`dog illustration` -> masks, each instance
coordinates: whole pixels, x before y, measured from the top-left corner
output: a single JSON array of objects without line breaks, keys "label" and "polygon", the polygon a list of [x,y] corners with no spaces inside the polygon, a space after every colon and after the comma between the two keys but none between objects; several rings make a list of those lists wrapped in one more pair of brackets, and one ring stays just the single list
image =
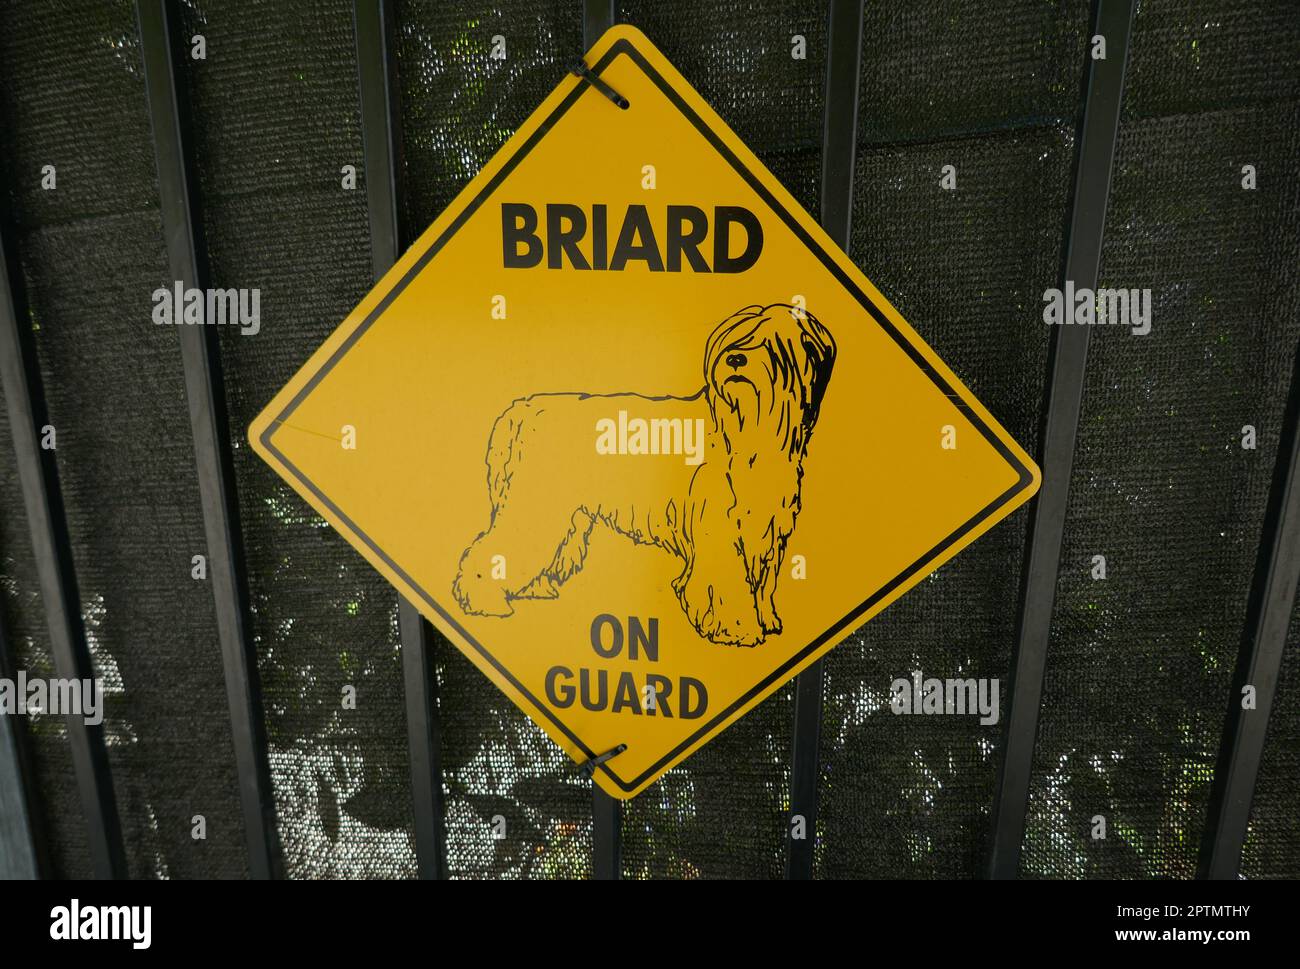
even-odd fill
[{"label": "dog illustration", "polygon": [[[491,522],[463,554],[453,586],[454,597],[467,615],[510,616],[513,600],[556,598],[563,584],[583,567],[592,530],[598,523],[641,544],[654,545],[680,558],[685,566],[672,585],[686,616],[700,635],[717,644],[755,646],[782,630],[774,599],[783,556],[801,506],[802,463],[832,371],[836,349],[831,333],[806,310],[783,304],[745,306],[715,328],[705,344],[703,389],[689,397],[624,394],[539,393],[514,401],[493,425],[486,455]],[[654,429],[652,440],[613,455],[593,447],[597,429],[624,411]],[[679,428],[688,436],[692,426],[704,430],[695,458],[676,458]]]}]

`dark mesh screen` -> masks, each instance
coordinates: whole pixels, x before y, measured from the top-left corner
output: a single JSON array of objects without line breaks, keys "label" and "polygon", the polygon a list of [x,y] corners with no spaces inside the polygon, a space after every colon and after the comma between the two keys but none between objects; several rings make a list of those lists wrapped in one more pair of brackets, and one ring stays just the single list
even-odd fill
[{"label": "dark mesh screen", "polygon": [[[1041,293],[1059,278],[1088,3],[1016,3],[995,12],[982,3],[868,5],[851,254],[866,274],[1030,454],[1036,447],[1048,335],[1041,321]],[[920,669],[926,677],[996,677],[1005,691],[1027,513],[1022,511],[983,537],[840,646],[826,661],[825,711],[822,730],[818,870],[823,877],[973,877],[984,852],[1002,728],[980,725],[977,717],[896,717],[889,706],[890,682]],[[981,54],[969,41],[984,22],[1006,40]],[[940,188],[945,164],[956,169],[956,190]],[[971,69],[969,57],[991,58],[987,73]]]},{"label": "dark mesh screen", "polygon": [[[819,213],[821,155],[826,59],[827,1],[766,0],[710,5],[681,0],[666,2],[641,1],[620,4],[620,20],[638,27],[661,50],[688,81],[806,209],[816,217]],[[803,37],[802,58],[795,58],[795,37]]]},{"label": "dark mesh screen", "polygon": [[[1296,184],[1300,23],[1291,4],[1148,3],[1138,11],[1102,261],[1101,286],[1151,289],[1153,330],[1145,337],[1111,325],[1094,329],[1043,700],[1022,871],[1030,875],[1058,877],[1193,877],[1276,450],[1282,411],[1300,326],[1293,286],[1300,248]],[[1258,167],[1259,189],[1242,190],[1242,165]],[[1090,577],[1096,554],[1106,556],[1106,580]],[[1257,431],[1258,449],[1242,449],[1244,425]],[[1106,839],[1091,838],[1092,817],[1106,818]]]},{"label": "dark mesh screen", "polygon": [[[207,60],[186,59],[200,189],[214,287],[260,288],[261,328],[255,336],[224,327],[221,337],[234,455],[280,835],[290,877],[412,877],[415,871],[401,667],[394,590],[250,450],[246,437],[249,423],[371,286],[371,265],[364,189],[343,190],[341,166],[363,166],[351,4],[338,0],[307,5],[261,2],[201,2],[186,10],[181,37],[205,36]],[[343,708],[346,686],[356,687],[356,709]]]},{"label": "dark mesh screen", "polygon": [[[214,633],[211,589],[191,578],[191,556],[205,550],[176,331],[152,324],[150,296],[166,275],[133,4],[76,3],[47,18],[34,8],[5,26],[3,59],[9,67],[6,128],[22,133],[9,160],[17,240],[51,419],[87,637],[106,696],[105,732],[132,877],[240,877],[246,873],[220,654]],[[43,191],[39,174],[45,163],[57,166],[57,188]],[[206,840],[191,837],[194,815],[206,818]]]},{"label": "dark mesh screen", "polygon": [[[404,214],[406,237],[414,240],[553,89],[582,51],[581,4],[529,0],[506,5],[463,2],[399,3],[399,73],[405,157]],[[450,877],[585,877],[591,872],[591,785],[579,776],[571,760],[441,635],[436,653],[446,813],[447,867]],[[505,59],[492,59],[493,37],[504,37]]]},{"label": "dark mesh screen", "polygon": [[961,0],[926,0],[906,3],[867,3],[860,91],[859,138],[863,144],[880,146],[913,142],[928,143],[1021,127],[1054,126],[1071,121],[1081,95],[1081,59],[1090,29],[1089,4],[1073,0],[1014,0],[995,4]]}]

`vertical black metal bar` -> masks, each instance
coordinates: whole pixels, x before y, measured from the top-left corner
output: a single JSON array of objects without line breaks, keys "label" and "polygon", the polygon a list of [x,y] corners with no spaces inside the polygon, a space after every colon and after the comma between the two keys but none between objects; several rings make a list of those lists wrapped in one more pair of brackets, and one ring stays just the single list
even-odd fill
[{"label": "vertical black metal bar", "polygon": [[[275,823],[275,810],[255,649],[252,640],[248,593],[219,348],[215,326],[186,326],[178,329],[207,547],[208,570],[214,597],[218,637],[222,652],[232,735],[251,878],[281,877],[283,869]],[[187,287],[201,288],[207,284],[206,254],[198,220],[189,153],[187,105],[176,93],[179,81],[172,46],[167,0],[139,0],[137,6],[147,94],[157,166],[162,220],[172,278]]]},{"label": "vertical black metal bar", "polygon": [[587,50],[609,29],[613,26],[617,18],[617,0],[584,0],[584,45]]},{"label": "vertical black metal bar", "polygon": [[593,822],[593,878],[599,880],[619,880],[621,876],[621,802],[593,784],[592,790]]},{"label": "vertical black metal bar", "polygon": [[[24,721],[22,717],[0,713],[0,881],[38,878],[47,870],[43,829],[40,825],[36,799],[36,783],[28,748]],[[7,636],[2,616],[0,616],[0,678],[16,681],[18,665],[17,656]]]},{"label": "vertical black metal bar", "polygon": [[[833,241],[847,251],[850,243],[854,170],[857,151],[858,102],[861,69],[864,11],[864,0],[832,0],[829,12],[824,122],[820,222]],[[787,879],[812,879],[818,800],[819,747],[823,697],[823,668],[820,659],[796,677],[790,785],[790,809],[787,827]],[[795,819],[801,819],[799,837],[795,837]]]},{"label": "vertical black metal bar", "polygon": [[[17,259],[7,257],[5,244],[0,240],[0,376],[3,386],[53,657],[59,678],[90,681],[95,675],[85,635],[71,549],[59,485],[55,453],[40,446],[41,429],[49,423],[32,330],[18,295],[21,277]],[[126,860],[102,725],[90,726],[83,717],[69,714],[65,720],[87,832],[92,868],[97,878],[126,878]]]},{"label": "vertical black metal bar", "polygon": [[[1244,633],[1228,703],[1228,711],[1213,784],[1200,860],[1200,877],[1213,879],[1236,879],[1248,826],[1254,790],[1266,738],[1268,723],[1300,580],[1300,352],[1297,353],[1248,605]],[[1243,709],[1243,689],[1249,685],[1255,688],[1255,709]]]},{"label": "vertical black metal bar", "polygon": [[[399,213],[401,154],[400,126],[393,120],[400,117],[396,69],[394,4],[389,0],[359,0],[353,4],[366,183],[374,276],[378,281],[398,259],[403,251]],[[402,651],[417,860],[420,879],[439,879],[445,874],[445,836],[436,673],[434,664],[437,633],[405,597],[398,597],[399,629]]]},{"label": "vertical black metal bar", "polygon": [[786,875],[788,879],[807,880],[813,876],[817,808],[820,730],[823,696],[823,663],[819,659],[796,678],[790,790],[790,809],[787,827],[788,850]]},{"label": "vertical black metal bar", "polygon": [[354,19],[366,184],[374,277],[378,280],[397,261],[403,250],[398,209],[399,201],[400,129],[393,120],[400,115],[396,74],[394,4],[389,0],[355,0]]},{"label": "vertical black metal bar", "polygon": [[[1090,328],[1085,326],[1055,326],[1050,337],[1046,402],[1038,456],[1043,478],[1028,529],[1003,756],[996,783],[992,844],[986,872],[990,878],[1015,878],[1018,874],[1047,651],[1064,530],[1075,443],[1082,400]],[[1096,0],[1092,35],[1105,37],[1106,59],[1089,61],[1084,106],[1076,156],[1075,184],[1065,253],[1064,278],[1078,287],[1096,288],[1116,141],[1135,0]]]},{"label": "vertical black metal bar", "polygon": [[436,674],[434,667],[434,631],[428,621],[403,596],[399,600],[399,627],[402,647],[413,805],[419,878],[430,880],[442,878],[446,870],[443,798],[437,699]]},{"label": "vertical black metal bar", "polygon": [[859,92],[862,57],[864,0],[832,0],[829,14],[828,49],[824,119],[820,223],[835,243],[845,250],[849,247],[852,222],[852,198],[857,145]]},{"label": "vertical black metal bar", "polygon": [[[603,791],[593,781],[592,790],[593,825],[593,878],[600,880],[616,880],[621,878],[621,802]],[[589,50],[602,35],[614,25],[617,17],[616,0],[584,0],[584,47]]]}]

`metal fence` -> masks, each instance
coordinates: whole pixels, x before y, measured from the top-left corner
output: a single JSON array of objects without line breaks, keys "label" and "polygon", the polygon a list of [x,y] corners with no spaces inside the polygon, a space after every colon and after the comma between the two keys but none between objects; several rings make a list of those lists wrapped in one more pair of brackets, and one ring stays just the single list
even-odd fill
[{"label": "metal fence", "polygon": [[[4,136],[11,166],[0,295],[0,365],[15,471],[2,480],[3,541],[30,536],[30,549],[0,548],[0,676],[49,656],[59,677],[120,679],[124,698],[103,726],[0,718],[0,872],[9,875],[484,875],[961,875],[982,877],[1192,874],[1237,878],[1253,817],[1265,828],[1253,873],[1300,875],[1295,826],[1277,805],[1297,792],[1295,587],[1300,576],[1300,370],[1292,370],[1300,319],[1294,276],[1297,243],[1295,176],[1300,30],[1288,4],[1123,1],[918,5],[850,1],[620,7],[616,2],[422,5],[366,0],[287,14],[262,4],[139,2],[6,12]],[[1022,373],[1011,349],[998,379],[1016,384],[1044,478],[1027,518],[956,584],[925,593],[920,608],[977,631],[956,662],[985,662],[1008,682],[1009,705],[998,732],[914,738],[881,725],[882,702],[852,700],[864,662],[885,681],[927,660],[932,625],[884,632],[905,641],[884,659],[870,628],[840,649],[857,657],[839,668],[833,653],[767,702],[739,740],[724,740],[624,807],[589,788],[553,756],[528,778],[499,759],[512,742],[531,757],[547,742],[469,686],[448,645],[408,602],[379,603],[370,577],[341,609],[306,618],[301,599],[276,607],[282,573],[328,600],[338,573],[364,568],[333,547],[315,564],[279,548],[263,514],[302,532],[320,524],[241,466],[248,358],[212,326],[177,327],[173,378],[181,379],[196,495],[211,641],[190,646],[219,660],[226,710],[222,729],[197,728],[176,748],[158,739],[187,726],[148,721],[118,660],[141,648],[113,638],[112,610],[86,588],[114,583],[84,564],[111,535],[78,534],[88,515],[69,511],[62,484],[87,453],[50,401],[85,375],[58,367],[50,333],[61,324],[47,275],[76,273],[93,252],[42,245],[47,218],[32,200],[45,151],[66,185],[78,177],[75,98],[95,99],[93,66],[52,94],[63,55],[23,39],[61,35],[48,21],[102,18],[114,24],[78,32],[125,62],[139,103],[120,110],[147,115],[156,219],[154,276],[196,287],[229,283],[241,245],[276,245],[273,223],[299,221],[309,235],[317,200],[286,196],[297,157],[359,140],[370,275],[381,276],[411,237],[530,109],[533,86],[557,83],[570,60],[617,20],[638,23],[709,97],[716,74],[734,99],[717,107],[930,340],[926,312],[951,313],[914,289],[958,289],[980,275],[958,266],[969,231],[992,234],[995,248],[1034,252],[1035,268],[1015,293],[960,292],[967,305],[988,305],[1001,329],[976,333],[960,318],[939,335],[993,344],[978,361],[937,346],[978,394],[998,368],[999,342],[1027,340]],[[1039,724],[1094,666],[1125,665],[1104,633],[1085,635],[1084,668],[1049,669],[1082,566],[1067,535],[1074,524],[1124,527],[1079,497],[1097,487],[1096,454],[1108,446],[1094,402],[1114,374],[1090,361],[1089,344],[1120,339],[1087,326],[1042,327],[1040,290],[1066,281],[1092,289],[1118,275],[1119,253],[1183,244],[1160,231],[1124,238],[1166,198],[1141,195],[1143,119],[1191,117],[1206,107],[1236,153],[1184,158],[1179,169],[1190,182],[1210,170],[1253,206],[1224,218],[1253,226],[1262,270],[1231,324],[1256,337],[1207,396],[1224,402],[1213,433],[1241,419],[1262,441],[1247,451],[1222,433],[1214,446],[1249,461],[1256,494],[1167,495],[1198,448],[1160,457],[1164,475],[1123,492],[1132,505],[1203,509],[1235,524],[1239,570],[1223,582],[1087,600],[1109,622],[1143,606],[1223,613],[1212,644],[1180,639],[1178,651],[1205,655],[1206,693],[1187,697],[1200,728],[1168,720],[1171,749],[1160,770],[1103,764]],[[335,66],[359,98],[318,123],[347,129],[316,141],[257,159],[268,192],[239,211],[229,155],[212,131],[239,132],[240,111],[267,110],[266,138],[294,138],[294,104],[259,108],[263,77],[216,66],[278,16],[259,69],[297,78],[313,125],[322,67],[348,47],[355,63]],[[392,636],[333,645],[310,640],[320,659],[401,693],[406,759],[376,752],[381,730],[356,725],[285,729],[335,684],[304,660],[286,686],[281,653],[295,623],[339,626],[371,608]],[[211,749],[238,788],[238,812],[217,825],[245,859],[225,868],[189,854],[191,822],[206,811],[193,790],[167,796],[153,786],[157,772],[188,776],[180,752]],[[263,380],[294,369],[360,293],[354,231],[342,231],[321,250],[278,256],[277,267],[308,261],[315,279],[352,274]],[[915,170],[940,202],[910,216],[935,263],[900,244],[891,278],[881,281],[876,247],[915,230],[891,225],[891,189],[919,193]],[[1132,105],[1156,84],[1186,89],[1206,105]],[[1005,192],[960,194],[982,165],[1008,167]],[[1146,688],[1174,695],[1184,684],[1152,647]],[[813,52],[784,76],[769,66],[794,34]],[[953,110],[905,97],[914,75],[952,100]],[[1161,58],[1176,49],[1197,76],[1160,82]],[[1273,376],[1253,386],[1257,413],[1232,405],[1254,367]],[[958,193],[943,197],[936,161],[957,156]],[[119,501],[110,473],[86,484],[101,506]],[[1257,189],[1237,185],[1252,158],[1268,156]],[[360,849],[397,858],[389,869],[346,860]],[[1217,761],[1186,767],[1206,745],[1197,729],[1217,737]],[[1273,758],[1266,803],[1254,801],[1266,749]],[[511,53],[489,71],[486,50],[499,32]],[[1105,725],[1127,715],[1083,705],[1081,718]],[[153,587],[192,581],[159,561]],[[27,146],[17,125],[54,105]],[[1216,43],[1248,57],[1221,72]],[[1135,396],[1170,409],[1157,380]],[[159,339],[139,311],[131,340]],[[1016,213],[1016,196],[1037,192],[1033,217]],[[1135,750],[1114,740],[1113,761],[1139,763]],[[94,367],[94,330],[85,330],[82,364]],[[765,113],[788,129],[765,144]],[[1199,347],[1195,323],[1170,337]],[[788,838],[796,814],[816,836]],[[1064,178],[1034,173],[1049,154]],[[1102,778],[1095,803],[1078,772]],[[1243,136],[1234,117],[1264,111]],[[286,37],[285,25],[311,22],[303,37]],[[878,770],[885,804],[870,800]],[[146,650],[133,674],[152,675]],[[1013,220],[1001,242],[994,221]]]}]

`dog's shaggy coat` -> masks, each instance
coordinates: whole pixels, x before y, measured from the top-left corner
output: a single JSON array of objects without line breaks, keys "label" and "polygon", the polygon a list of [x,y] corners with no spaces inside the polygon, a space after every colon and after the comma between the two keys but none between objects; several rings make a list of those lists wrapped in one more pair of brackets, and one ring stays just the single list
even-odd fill
[{"label": "dog's shaggy coat", "polygon": [[[718,325],[706,342],[703,388],[691,397],[541,393],[517,400],[494,422],[487,453],[491,523],[463,554],[452,590],[467,615],[507,616],[513,613],[512,600],[557,598],[562,584],[584,567],[591,531],[599,523],[638,542],[656,545],[681,559],[684,568],[672,585],[684,612],[698,633],[714,643],[754,647],[782,630],[774,599],[786,545],[800,510],[802,464],[834,364],[835,344],[830,332],[807,311],[784,304],[745,307]],[[694,466],[675,458],[656,457],[652,474],[627,457],[598,454],[593,444],[596,425],[621,409],[647,420],[705,420],[704,462]]]}]

